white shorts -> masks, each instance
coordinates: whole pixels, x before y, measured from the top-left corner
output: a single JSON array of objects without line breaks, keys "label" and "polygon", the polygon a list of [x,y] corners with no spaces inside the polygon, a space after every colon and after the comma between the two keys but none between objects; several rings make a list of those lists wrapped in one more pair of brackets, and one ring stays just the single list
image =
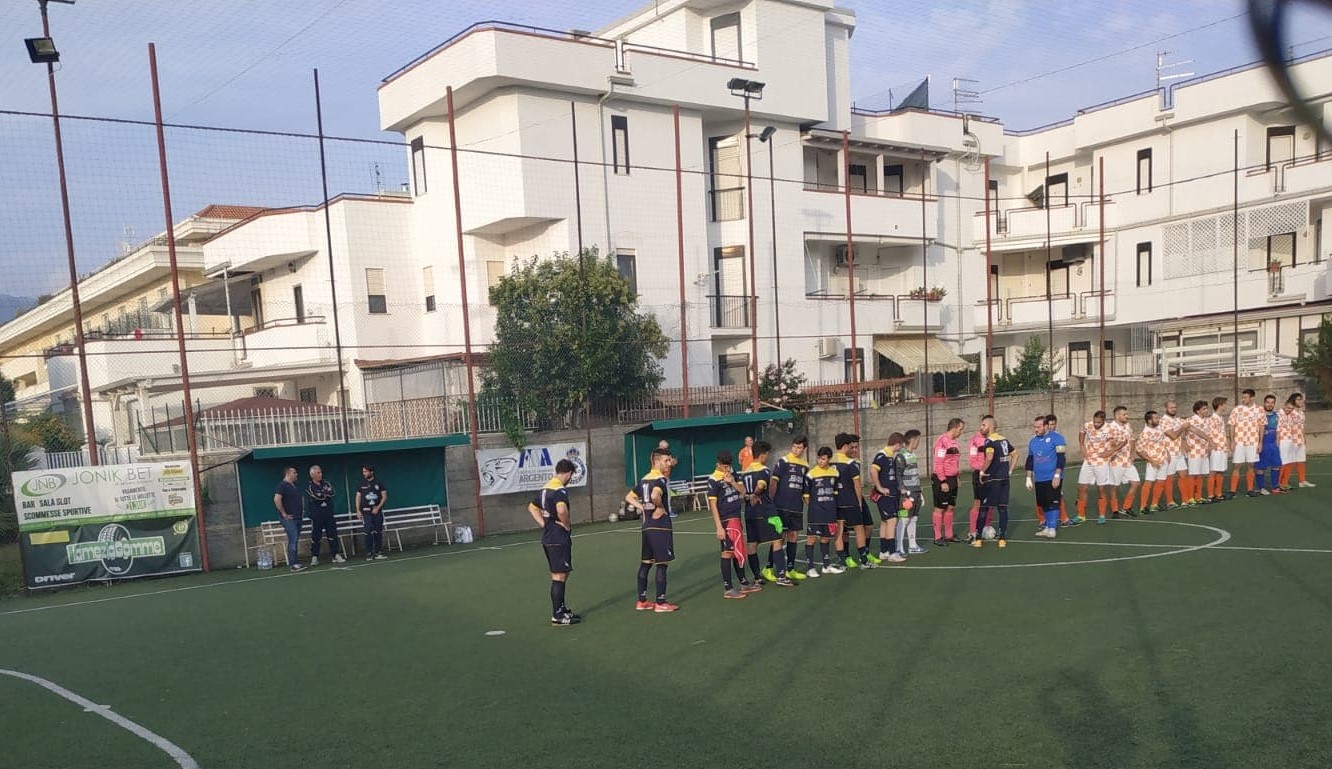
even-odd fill
[{"label": "white shorts", "polygon": [[1078,485],[1089,485],[1106,486],[1113,485],[1109,465],[1095,465],[1084,463],[1081,467],[1078,478]]},{"label": "white shorts", "polygon": [[1187,458],[1188,472],[1189,476],[1201,476],[1208,475],[1211,471],[1208,457],[1193,458]]},{"label": "white shorts", "polygon": [[1145,476],[1146,482],[1150,483],[1169,479],[1173,474],[1169,469],[1169,461],[1165,464],[1159,465],[1146,464],[1145,469]]},{"label": "white shorts", "polygon": [[1243,445],[1237,444],[1234,449],[1233,456],[1233,464],[1237,465],[1242,464],[1256,464],[1258,457],[1258,447],[1254,445]]},{"label": "white shorts", "polygon": [[1172,456],[1167,465],[1169,473],[1178,473],[1187,471],[1188,467],[1187,458],[1182,454]]},{"label": "white shorts", "polygon": [[1210,472],[1215,473],[1223,473],[1227,468],[1227,463],[1228,457],[1226,452],[1222,450],[1219,450],[1210,452],[1209,462]]},{"label": "white shorts", "polygon": [[1117,485],[1139,483],[1141,480],[1139,474],[1135,465],[1131,464],[1125,467],[1120,467],[1112,468],[1112,474]]},{"label": "white shorts", "polygon": [[1283,464],[1301,463],[1306,461],[1306,447],[1302,445],[1297,446],[1291,441],[1287,440],[1281,442],[1279,446],[1280,457]]}]

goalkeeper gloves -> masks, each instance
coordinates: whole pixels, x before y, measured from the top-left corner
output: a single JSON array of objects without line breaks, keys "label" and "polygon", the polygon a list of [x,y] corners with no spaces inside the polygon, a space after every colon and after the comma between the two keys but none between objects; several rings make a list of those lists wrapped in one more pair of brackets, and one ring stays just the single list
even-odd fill
[{"label": "goalkeeper gloves", "polygon": [[779,533],[783,531],[783,526],[781,516],[771,516],[767,518],[768,523]]}]

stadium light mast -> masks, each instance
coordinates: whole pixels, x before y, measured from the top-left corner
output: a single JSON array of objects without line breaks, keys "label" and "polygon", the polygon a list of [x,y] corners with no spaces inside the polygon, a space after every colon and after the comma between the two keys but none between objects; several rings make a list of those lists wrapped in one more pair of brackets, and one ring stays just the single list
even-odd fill
[{"label": "stadium light mast", "polygon": [[748,230],[747,257],[749,278],[748,317],[751,332],[750,375],[750,390],[753,412],[757,414],[760,410],[758,367],[756,262],[754,227],[752,159],[751,144],[751,100],[762,100],[765,83],[741,78],[731,78],[726,85],[731,94],[742,98],[744,103],[744,128],[746,191],[747,201],[745,214]]},{"label": "stadium light mast", "polygon": [[74,338],[79,365],[83,423],[90,464],[94,466],[100,464],[93,416],[85,344],[83,320],[78,281],[79,281],[72,230],[67,179],[65,166],[55,73],[60,54],[51,37],[48,13],[49,1],[73,6],[75,0],[38,0],[42,23],[42,37],[24,39],[30,59],[35,64],[46,64],[48,84],[66,249],[74,327]]}]

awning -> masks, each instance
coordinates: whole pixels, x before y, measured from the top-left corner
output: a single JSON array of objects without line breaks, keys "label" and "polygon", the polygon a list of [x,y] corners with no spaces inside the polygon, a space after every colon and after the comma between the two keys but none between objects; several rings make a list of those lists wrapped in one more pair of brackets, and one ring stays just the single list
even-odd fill
[{"label": "awning", "polygon": [[882,355],[900,366],[907,375],[926,372],[926,359],[928,350],[928,371],[932,373],[949,373],[969,371],[973,366],[933,337],[887,337],[878,339],[874,342],[874,349],[877,354]]},{"label": "awning", "polygon": [[755,413],[749,412],[717,416],[709,416],[656,420],[631,432],[649,431],[655,433],[665,431],[772,421],[785,421],[794,419],[794,414],[788,410],[774,409]]},{"label": "awning", "polygon": [[291,457],[299,457],[375,453],[464,445],[471,443],[467,434],[456,433],[442,436],[392,440],[360,441],[317,444],[296,445],[256,448],[251,451],[250,458],[256,460],[279,459]]}]

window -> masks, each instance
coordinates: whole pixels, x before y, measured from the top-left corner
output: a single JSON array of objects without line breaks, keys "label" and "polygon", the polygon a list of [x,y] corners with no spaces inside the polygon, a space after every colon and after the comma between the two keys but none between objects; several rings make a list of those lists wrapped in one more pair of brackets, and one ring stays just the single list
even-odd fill
[{"label": "window", "polygon": [[851,192],[868,193],[868,173],[867,166],[863,164],[850,164],[848,167],[848,175]]},{"label": "window", "polygon": [[1136,191],[1139,195],[1152,192],[1152,150],[1149,148],[1137,151],[1137,186]]},{"label": "window", "polygon": [[[865,381],[865,357],[866,353],[864,348],[848,348],[843,351],[844,363],[844,381],[848,383],[855,381],[861,382]],[[853,373],[858,374],[857,378],[853,380]],[[853,365],[853,354],[854,356],[854,368]]]},{"label": "window", "polygon": [[425,266],[422,271],[422,283],[424,294],[425,308],[426,312],[434,312],[436,309],[436,304],[435,289],[433,277],[433,266]]},{"label": "window", "polygon": [[384,272],[383,268],[365,268],[368,304],[368,312],[372,314],[382,314],[387,313],[387,305],[386,288]]},{"label": "window", "polygon": [[904,166],[900,164],[886,165],[884,169],[884,193],[889,194],[902,195],[904,190]]},{"label": "window", "polygon": [[1070,375],[1085,377],[1089,375],[1092,370],[1092,347],[1090,341],[1080,341],[1076,342],[1070,342],[1068,347],[1069,371]]},{"label": "window", "polygon": [[619,115],[611,115],[613,162],[614,174],[628,175],[630,169],[627,116]]},{"label": "window", "polygon": [[278,397],[278,387],[266,386],[264,387],[255,387],[253,391],[254,393],[254,397],[261,397],[274,398]]},{"label": "window", "polygon": [[419,137],[410,141],[413,184],[416,196],[427,194],[427,178],[426,173],[425,150],[423,138]]},{"label": "window", "polygon": [[252,310],[253,324],[256,329],[262,328],[264,324],[264,319],[261,287],[256,285],[251,287],[250,294],[250,302]]},{"label": "window", "polygon": [[1007,373],[1006,358],[1006,349],[1003,347],[990,348],[989,357],[989,368],[991,377],[995,377]]},{"label": "window", "polygon": [[1271,171],[1274,166],[1279,167],[1285,163],[1293,160],[1295,147],[1295,126],[1275,126],[1267,128],[1267,144],[1266,169]]},{"label": "window", "polygon": [[749,384],[749,354],[722,354],[718,358],[719,385],[724,386]]},{"label": "window", "polygon": [[1111,340],[1105,340],[1103,344],[1105,364],[1105,374],[1108,376],[1115,376],[1114,342]]},{"label": "window", "polygon": [[711,32],[712,54],[713,58],[739,62],[743,60],[739,13],[732,13],[712,18],[710,24]]},{"label": "window", "polygon": [[1151,286],[1153,279],[1152,245],[1149,241],[1137,244],[1136,276],[1135,285],[1139,287]]},{"label": "window", "polygon": [[1068,297],[1070,293],[1070,273],[1069,264],[1061,261],[1056,261],[1048,264],[1049,276],[1049,291],[1052,298]]},{"label": "window", "polygon": [[635,296],[639,295],[636,272],[636,251],[629,249],[618,249],[616,255],[617,272],[627,282],[631,295]]},{"label": "window", "polygon": [[312,387],[298,389],[298,400],[303,403],[317,403],[317,388]]},{"label": "window", "polygon": [[1061,173],[1047,177],[1046,182],[1045,199],[1050,207],[1068,206],[1068,173]]},{"label": "window", "polygon": [[294,318],[299,323],[304,323],[305,319],[305,308],[303,298],[303,291],[302,286],[297,285],[292,288],[293,294],[293,300]]},{"label": "window", "polygon": [[1000,288],[1000,266],[996,264],[990,266],[990,275],[989,282],[990,300],[996,303],[996,306],[1002,306],[999,304],[1001,299]]},{"label": "window", "polygon": [[709,139],[712,210],[712,221],[729,221],[744,218],[744,194],[740,144],[737,138],[733,137],[714,137]]},{"label": "window", "polygon": [[[498,286],[500,281],[506,274],[504,261],[486,261],[487,279],[487,296],[490,297],[491,292]],[[489,304],[494,305],[493,299],[489,299]]]},{"label": "window", "polygon": [[1296,242],[1295,232],[1268,236],[1266,242],[1267,264],[1269,268],[1274,263],[1284,267],[1293,267],[1297,265]]},{"label": "window", "polygon": [[163,287],[158,290],[158,300],[165,300],[168,296],[168,289],[165,287]]}]

